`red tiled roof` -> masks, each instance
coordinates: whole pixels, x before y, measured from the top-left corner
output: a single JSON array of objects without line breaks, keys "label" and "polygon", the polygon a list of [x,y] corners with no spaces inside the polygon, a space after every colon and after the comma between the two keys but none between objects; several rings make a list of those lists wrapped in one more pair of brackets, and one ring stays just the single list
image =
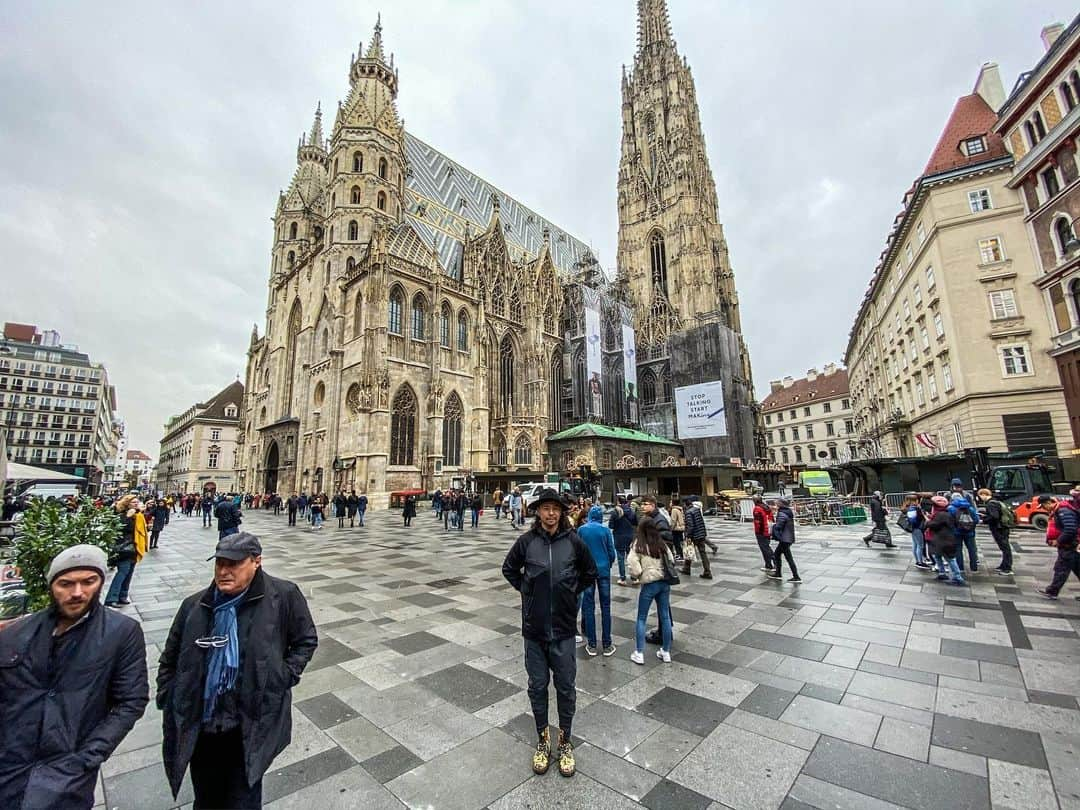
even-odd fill
[{"label": "red tiled roof", "polygon": [[140,450],[128,450],[126,455],[127,459],[132,460],[150,460],[150,456]]},{"label": "red tiled roof", "polygon": [[[1000,135],[992,131],[997,119],[996,114],[978,93],[959,98],[922,175],[930,175],[1007,156],[1008,152]],[[960,149],[964,140],[980,136],[985,137],[987,150],[969,157]]]},{"label": "red tiled roof", "polygon": [[785,408],[797,403],[802,404],[809,402],[833,399],[847,395],[849,391],[848,373],[846,369],[840,369],[828,375],[819,375],[812,381],[802,378],[794,381],[791,385],[769,394],[762,402],[762,411],[770,411]]}]

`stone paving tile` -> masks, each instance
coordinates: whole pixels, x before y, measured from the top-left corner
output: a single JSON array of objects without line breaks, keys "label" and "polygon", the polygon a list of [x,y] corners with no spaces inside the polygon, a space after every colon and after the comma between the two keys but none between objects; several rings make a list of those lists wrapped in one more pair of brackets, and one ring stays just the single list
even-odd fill
[{"label": "stone paving tile", "polygon": [[888,717],[884,717],[874,744],[876,749],[921,761],[927,761],[930,747],[931,729],[919,724]]},{"label": "stone paving tile", "polygon": [[824,734],[868,746],[873,744],[882,718],[874,713],[841,705],[837,705],[798,694],[779,718],[786,723],[803,727]]},{"label": "stone paving tile", "polygon": [[626,760],[662,776],[668,774],[703,738],[686,731],[664,724],[624,756]]},{"label": "stone paving tile", "polygon": [[661,776],[637,765],[626,758],[622,758],[587,743],[583,743],[575,748],[575,758],[578,772],[586,774],[601,783],[611,787],[633,800],[640,801],[661,780]]},{"label": "stone paving tile", "polygon": [[940,647],[940,654],[969,659],[1014,666],[1018,665],[1016,653],[1011,647],[950,639],[942,639]]},{"label": "stone paving tile", "polygon": [[350,707],[333,694],[324,694],[299,702],[295,707],[311,720],[320,729],[325,730],[339,724],[358,717],[357,713]]},{"label": "stone paving tile", "polygon": [[797,638],[786,637],[747,628],[733,639],[733,643],[745,646],[818,661],[822,660],[829,651],[829,645]]},{"label": "stone paving tile", "polygon": [[667,810],[671,808],[680,808],[680,810],[706,810],[712,803],[709,798],[669,780],[664,779],[654,786],[650,792],[640,801],[643,805],[651,810]]},{"label": "stone paving tile", "polygon": [[701,737],[708,736],[730,713],[734,707],[668,687],[665,687],[636,707],[636,711],[644,715]]},{"label": "stone paving tile", "polygon": [[417,679],[416,683],[449,702],[459,706],[469,712],[473,712],[497,702],[519,691],[515,685],[469,666],[465,664],[457,664]]},{"label": "stone paving tile", "polygon": [[796,693],[779,689],[763,684],[756,687],[753,692],[740,703],[738,708],[744,711],[768,717],[775,720],[780,718],[794,697]]},{"label": "stone paving tile", "polygon": [[340,748],[335,747],[281,768],[273,768],[265,774],[263,782],[263,802],[270,802],[335,775],[356,765],[355,760]]},{"label": "stone paving tile", "polygon": [[943,715],[935,715],[932,737],[933,744],[939,746],[1022,765],[1045,769],[1048,765],[1039,734],[1032,732],[962,718]]},{"label": "stone paving tile", "polygon": [[423,760],[404,746],[398,745],[361,762],[363,769],[379,782],[384,784],[422,764]]}]

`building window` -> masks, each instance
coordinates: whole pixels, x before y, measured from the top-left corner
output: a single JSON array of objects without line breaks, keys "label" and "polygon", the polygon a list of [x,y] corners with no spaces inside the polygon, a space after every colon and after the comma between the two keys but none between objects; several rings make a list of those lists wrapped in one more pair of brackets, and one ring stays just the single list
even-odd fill
[{"label": "building window", "polygon": [[237,408],[234,404],[230,404],[225,408],[224,413],[227,418],[235,418],[237,415]]},{"label": "building window", "polygon": [[938,393],[936,377],[932,366],[928,366],[926,372],[928,392],[931,400],[936,400],[938,397]]},{"label": "building window", "polygon": [[358,151],[353,153],[353,172],[363,172],[363,156],[361,152]]},{"label": "building window", "polygon": [[781,448],[781,453],[782,463],[786,465],[789,463],[789,453],[787,447]]},{"label": "building window", "polygon": [[777,413],[777,422],[779,423],[784,421],[784,415],[782,411]]},{"label": "building window", "polygon": [[968,192],[969,207],[972,213],[977,213],[981,211],[992,209],[992,200],[988,189],[980,189]]},{"label": "building window", "polygon": [[963,437],[960,425],[957,421],[957,423],[953,423],[952,427],[954,442],[958,451],[964,449]]},{"label": "building window", "polygon": [[208,456],[207,467],[210,469],[218,469],[219,454],[219,450],[209,450]]},{"label": "building window", "polygon": [[765,424],[767,425],[771,425],[771,414],[766,414],[765,417]]},{"label": "building window", "polygon": [[776,463],[776,454],[774,448],[768,448],[768,458],[771,463]]},{"label": "building window", "polygon": [[853,420],[845,420],[844,424],[845,430],[845,435],[850,435],[854,433],[853,426]]},{"label": "building window", "polygon": [[999,237],[990,237],[990,238],[979,240],[978,245],[982,264],[989,264],[1003,261],[1004,257],[1002,242]]},{"label": "building window", "polygon": [[916,226],[916,232],[917,238],[920,244],[924,243],[926,236],[925,229],[923,224],[920,220]]},{"label": "building window", "polygon": [[930,266],[928,266],[925,273],[927,282],[927,286],[928,290],[932,290],[935,286],[935,277],[933,268]]},{"label": "building window", "polygon": [[414,453],[417,407],[416,398],[409,386],[405,385],[399,391],[394,398],[392,406],[392,414],[390,444],[390,464],[396,466],[403,466],[414,465]]},{"label": "building window", "polygon": [[358,239],[358,222],[354,220],[349,222],[348,227],[348,240],[354,241]]},{"label": "building window", "polygon": [[654,231],[650,238],[650,250],[651,276],[653,287],[658,289],[666,295],[667,291],[667,280],[666,249],[664,237],[659,231]]},{"label": "building window", "polygon": [[1018,312],[1013,289],[1008,289],[990,292],[989,297],[992,319],[998,320],[999,319],[1014,318],[1018,316]]},{"label": "building window", "polygon": [[833,422],[830,421],[825,423],[826,431],[826,436],[829,437],[835,436],[835,430]]},{"label": "building window", "polygon": [[646,370],[641,378],[639,387],[640,389],[641,402],[644,407],[650,407],[654,405],[656,401],[656,383],[654,374],[650,370]]},{"label": "building window", "polygon": [[468,350],[468,332],[469,326],[468,321],[468,317],[464,309],[459,312],[457,322],[457,346],[458,350],[463,352]]},{"label": "building window", "polygon": [[911,311],[909,303],[907,299],[904,299],[902,303],[903,314],[905,320],[910,319],[911,315]]},{"label": "building window", "polygon": [[505,315],[505,298],[501,279],[496,279],[492,291],[491,301],[492,303],[492,311],[500,316]]},{"label": "building window", "polygon": [[514,389],[514,347],[509,335],[505,335],[500,346],[499,361],[499,386],[500,402],[504,414],[510,414],[512,409]]},{"label": "building window", "polygon": [[1040,174],[1047,200],[1056,196],[1060,190],[1060,186],[1056,171],[1052,166],[1042,172]]},{"label": "building window", "polygon": [[797,412],[795,409],[791,409],[790,412],[789,416],[791,420],[793,420],[797,419]]},{"label": "building window", "polygon": [[287,266],[290,270],[294,268],[295,264],[295,251],[289,251],[287,255]]},{"label": "building window", "polygon": [[905,256],[908,266],[911,266],[913,259],[913,251],[910,243],[905,245]]},{"label": "building window", "polygon": [[976,137],[974,138],[969,138],[964,141],[965,152],[969,157],[986,152],[985,140],[981,137]]},{"label": "building window", "polygon": [[801,463],[803,460],[802,448],[800,446],[796,446],[793,448],[795,461],[797,463]]},{"label": "building window", "polygon": [[915,388],[915,396],[916,402],[919,407],[925,406],[925,398],[923,384],[920,380],[916,380],[914,390]]},{"label": "building window", "polygon": [[1004,376],[1019,376],[1031,374],[1028,356],[1027,347],[1023,345],[1014,345],[1000,347],[1002,364],[1002,368]]},{"label": "building window", "polygon": [[842,399],[841,407],[844,411],[850,409],[850,400],[847,398]]},{"label": "building window", "polygon": [[1064,259],[1068,257],[1068,250],[1067,245],[1075,238],[1073,229],[1068,218],[1063,216],[1056,219],[1054,223],[1054,231],[1056,238],[1058,251],[1061,258]]},{"label": "building window", "polygon": [[799,430],[799,426],[792,426],[791,431],[793,441],[800,441]]},{"label": "building window", "polygon": [[449,305],[444,302],[440,312],[440,327],[439,331],[440,339],[440,345],[444,348],[450,348],[451,318],[451,313]]},{"label": "building window", "polygon": [[921,306],[922,302],[922,296],[920,286],[917,282],[913,286],[912,294],[915,306],[917,307]]},{"label": "building window", "polygon": [[943,389],[947,392],[953,390],[954,386],[951,371],[951,365],[947,361],[942,363],[942,375]]},{"label": "building window", "polygon": [[298,226],[296,222],[291,222],[289,230],[289,239],[294,240],[297,238]]},{"label": "building window", "polygon": [[455,391],[447,400],[444,409],[443,436],[443,448],[444,464],[453,467],[461,467],[462,459],[462,438],[463,408],[459,397]]},{"label": "building window", "polygon": [[786,429],[781,427],[778,431],[779,437],[779,441],[782,443],[786,442]]},{"label": "building window", "polygon": [[388,321],[388,330],[390,334],[402,335],[403,296],[399,288],[395,288],[391,293],[389,300]]},{"label": "building window", "polygon": [[810,417],[811,413],[811,411],[810,407],[804,407],[804,417]]},{"label": "building window", "polygon": [[221,437],[221,429],[212,429],[210,437],[211,441],[219,441]]},{"label": "building window", "polygon": [[526,434],[520,434],[515,443],[514,458],[515,465],[520,466],[530,466],[532,463],[532,442]]},{"label": "building window", "polygon": [[924,323],[920,321],[919,330],[921,344],[923,349],[927,351],[930,347],[930,340],[928,331]]},{"label": "building window", "polygon": [[1073,83],[1072,85],[1067,81],[1062,82],[1058,87],[1064,102],[1067,111],[1071,111],[1078,103],[1078,95],[1073,86],[1080,88],[1080,74],[1075,70],[1071,72],[1070,77]]},{"label": "building window", "polygon": [[940,312],[935,312],[933,319],[936,337],[940,338],[944,336],[945,332],[942,317]]},{"label": "building window", "polygon": [[808,446],[808,461],[812,463],[817,459],[817,453],[815,444]]},{"label": "building window", "polygon": [[510,319],[516,323],[522,323],[522,306],[516,290],[511,294],[509,306]]},{"label": "building window", "polygon": [[411,337],[415,340],[424,340],[425,336],[425,331],[426,309],[423,297],[419,293],[412,299],[411,314]]},{"label": "building window", "polygon": [[386,211],[387,198],[385,192],[379,191],[377,195],[377,208],[381,211]]},{"label": "building window", "polygon": [[381,156],[378,163],[378,174],[380,178],[384,180],[388,178],[388,163],[386,159]]},{"label": "building window", "polygon": [[360,204],[361,200],[361,190],[359,186],[352,186],[350,194],[350,199],[351,203],[355,205]]}]

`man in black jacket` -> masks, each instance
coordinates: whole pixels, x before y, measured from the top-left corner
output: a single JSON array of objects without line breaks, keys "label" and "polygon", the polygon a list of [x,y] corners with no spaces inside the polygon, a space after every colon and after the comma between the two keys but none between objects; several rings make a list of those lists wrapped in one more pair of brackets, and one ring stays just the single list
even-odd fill
[{"label": "man in black jacket", "polygon": [[559,769],[563,776],[573,776],[575,769],[571,733],[576,704],[576,629],[580,595],[597,580],[597,568],[588,548],[570,525],[565,513],[566,506],[554,489],[543,489],[534,504],[536,515],[532,528],[518,538],[506,557],[502,569],[503,576],[522,596],[522,625],[529,696],[539,739],[533,759],[533,771],[539,774],[546,773],[550,764],[551,750],[548,723],[548,681],[553,679],[557,695],[560,730],[558,749]]},{"label": "man in black jacket", "polygon": [[238,533],[242,518],[241,510],[230,497],[222,497],[214,509],[214,514],[218,521],[219,541],[229,535]]},{"label": "man in black jacket", "polygon": [[[686,539],[693,543],[700,561],[703,567],[703,572],[700,576],[705,579],[712,579],[711,568],[707,550],[707,532],[701,509],[696,506],[691,497],[684,498],[685,532]],[[684,560],[683,573],[688,576],[691,574],[691,564],[688,560]]]},{"label": "man in black jacket", "polygon": [[106,575],[106,554],[96,546],[80,545],[66,549],[55,557],[48,572],[52,605],[10,625],[0,633],[0,763],[0,807],[13,810],[87,809],[92,807],[99,768],[142,716],[149,698],[145,644],[140,625],[129,616],[103,608],[98,598]]},{"label": "man in black jacket", "polygon": [[261,808],[262,778],[270,763],[291,741],[291,692],[318,646],[317,633],[306,601],[296,584],[267,575],[262,568],[261,543],[250,533],[239,533],[219,539],[215,555],[215,576],[209,588],[185,598],[174,620],[159,662],[157,704],[163,714],[163,762],[174,797],[178,794],[190,762],[195,808]]}]

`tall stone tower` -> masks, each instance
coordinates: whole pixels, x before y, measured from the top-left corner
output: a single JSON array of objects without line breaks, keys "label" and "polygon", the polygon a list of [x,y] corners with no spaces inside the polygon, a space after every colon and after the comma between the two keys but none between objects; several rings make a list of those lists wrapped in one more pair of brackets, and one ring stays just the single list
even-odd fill
[{"label": "tall stone tower", "polygon": [[[693,77],[686,59],[679,55],[672,33],[665,0],[638,0],[638,42],[632,70],[622,74],[622,136],[618,186],[619,235],[617,256],[619,280],[628,290],[636,316],[638,385],[643,427],[651,432],[682,440],[688,456],[711,460],[734,456],[748,459],[763,454],[763,442],[755,439],[757,420],[748,352],[742,336],[738,298],[722,226],[719,222],[716,189],[706,155]],[[712,429],[713,435],[679,436],[675,402],[675,388],[720,381],[727,426]]]}]

